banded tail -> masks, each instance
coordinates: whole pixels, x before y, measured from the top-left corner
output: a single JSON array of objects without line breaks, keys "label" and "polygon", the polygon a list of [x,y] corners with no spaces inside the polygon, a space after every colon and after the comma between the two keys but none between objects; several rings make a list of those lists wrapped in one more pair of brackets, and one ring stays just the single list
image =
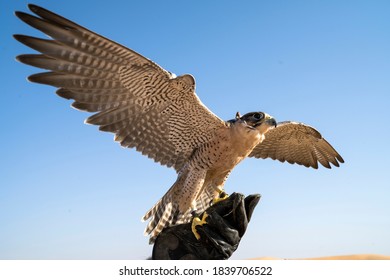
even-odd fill
[{"label": "banded tail", "polygon": [[180,188],[179,179],[158,202],[142,217],[142,221],[150,220],[144,231],[144,235],[150,235],[149,244],[153,244],[158,235],[166,228],[175,225],[189,223],[195,215],[198,215],[204,212],[211,204],[211,202],[215,196],[214,188],[209,188],[202,192],[196,200],[196,205],[195,209],[188,208],[187,212],[181,213],[179,210],[179,204],[176,197],[174,195],[176,188]]}]

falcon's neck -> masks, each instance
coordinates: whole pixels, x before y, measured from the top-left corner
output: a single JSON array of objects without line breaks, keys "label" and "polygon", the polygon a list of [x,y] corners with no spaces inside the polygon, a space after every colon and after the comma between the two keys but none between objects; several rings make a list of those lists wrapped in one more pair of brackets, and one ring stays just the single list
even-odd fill
[{"label": "falcon's neck", "polygon": [[232,149],[240,154],[245,157],[253,150],[253,148],[264,140],[264,135],[259,130],[249,126],[243,121],[238,121],[231,124],[230,129],[230,133]]}]

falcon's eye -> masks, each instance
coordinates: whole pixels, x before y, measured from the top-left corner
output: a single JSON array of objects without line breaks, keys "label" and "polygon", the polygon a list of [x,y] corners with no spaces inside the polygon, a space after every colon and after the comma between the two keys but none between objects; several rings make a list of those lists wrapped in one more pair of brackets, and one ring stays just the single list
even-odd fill
[{"label": "falcon's eye", "polygon": [[263,118],[263,114],[259,113],[256,113],[252,116],[257,120],[259,120]]}]

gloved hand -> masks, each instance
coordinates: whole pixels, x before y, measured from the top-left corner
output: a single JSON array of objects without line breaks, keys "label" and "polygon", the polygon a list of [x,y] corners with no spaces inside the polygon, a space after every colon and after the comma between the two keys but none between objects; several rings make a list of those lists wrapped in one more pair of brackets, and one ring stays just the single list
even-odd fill
[{"label": "gloved hand", "polygon": [[200,226],[195,226],[200,236],[199,240],[196,239],[191,229],[192,223],[178,225],[164,229],[159,235],[155,241],[153,249],[152,259],[178,260],[183,259],[228,259],[237,248],[241,239],[245,232],[253,212],[261,197],[260,194],[250,195],[245,198],[243,194],[233,193],[228,198],[217,203],[211,206],[205,211],[208,215],[206,219],[207,224]]}]

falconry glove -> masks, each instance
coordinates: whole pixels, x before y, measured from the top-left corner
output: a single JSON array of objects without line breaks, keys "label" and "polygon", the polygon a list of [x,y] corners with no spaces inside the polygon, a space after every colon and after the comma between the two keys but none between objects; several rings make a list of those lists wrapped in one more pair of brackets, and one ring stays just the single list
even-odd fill
[{"label": "falconry glove", "polygon": [[155,241],[153,249],[152,259],[178,260],[191,259],[228,259],[237,248],[250,220],[254,209],[258,203],[261,196],[257,194],[244,197],[244,195],[239,193],[233,193],[228,198],[217,203],[211,206],[203,213],[199,216],[207,223],[195,226],[200,238],[196,238],[193,232],[191,223],[183,224],[166,228],[161,232]]}]

